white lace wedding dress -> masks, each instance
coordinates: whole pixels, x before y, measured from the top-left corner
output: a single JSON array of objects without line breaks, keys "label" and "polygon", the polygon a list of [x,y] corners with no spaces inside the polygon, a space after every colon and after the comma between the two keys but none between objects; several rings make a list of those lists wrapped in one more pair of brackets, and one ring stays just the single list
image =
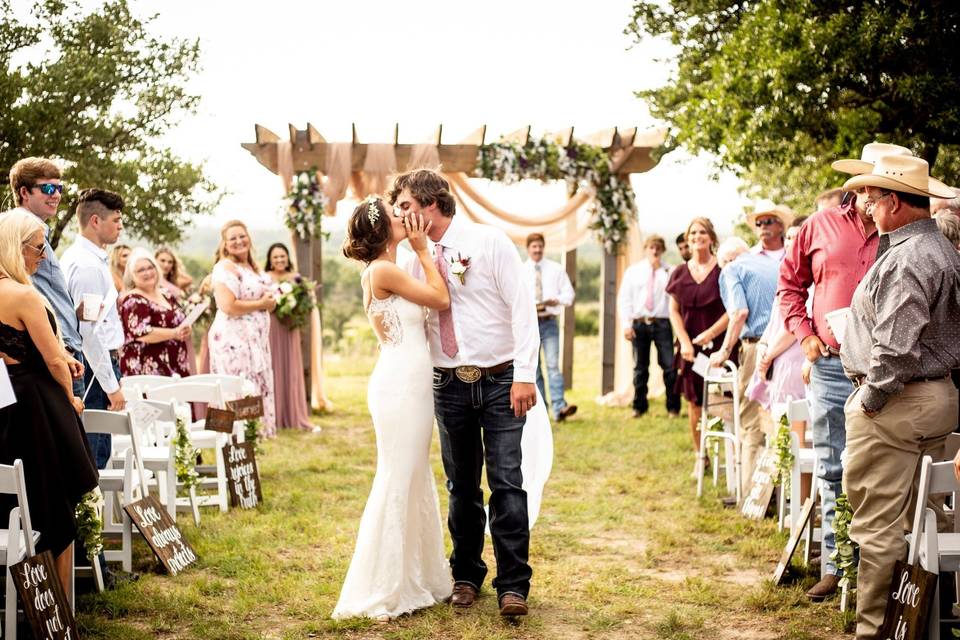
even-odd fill
[{"label": "white lace wedding dress", "polygon": [[433,430],[434,416],[431,363],[425,332],[423,308],[394,294],[384,300],[370,298],[367,314],[381,344],[380,356],[368,383],[368,405],[376,432],[377,466],[372,488],[362,516],[355,551],[332,618],[338,619],[354,617],[391,618],[444,601],[452,594],[452,579],[448,561],[445,556],[437,490],[428,457]]}]

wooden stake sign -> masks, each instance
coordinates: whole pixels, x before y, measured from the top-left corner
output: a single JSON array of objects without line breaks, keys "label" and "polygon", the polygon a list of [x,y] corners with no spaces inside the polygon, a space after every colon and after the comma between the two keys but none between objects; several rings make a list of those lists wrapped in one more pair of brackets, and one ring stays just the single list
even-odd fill
[{"label": "wooden stake sign", "polygon": [[205,428],[209,430],[226,433],[232,433],[234,428],[234,423],[236,416],[232,410],[224,410],[208,406],[205,418]]},{"label": "wooden stake sign", "polygon": [[769,507],[774,491],[774,480],[778,472],[776,466],[776,452],[766,447],[757,461],[751,480],[750,490],[744,498],[741,507],[741,514],[750,520],[762,520]]},{"label": "wooden stake sign", "polygon": [[154,496],[150,496],[124,506],[124,509],[170,575],[176,575],[197,561],[197,556],[182,534],[176,524]]},{"label": "wooden stake sign", "polygon": [[918,566],[913,566],[898,560],[895,565],[889,591],[884,619],[878,638],[885,640],[919,640],[926,637],[926,629],[928,622],[928,614],[935,596],[938,576]]},{"label": "wooden stake sign", "polygon": [[796,528],[791,531],[790,537],[776,568],[773,580],[776,585],[782,584],[791,560],[807,526],[812,526],[811,519],[815,502],[814,497],[810,497],[804,502]]},{"label": "wooden stake sign", "polygon": [[[33,633],[33,637],[53,640],[73,640],[79,638],[73,614],[55,569],[53,557],[50,551],[46,551],[10,567],[18,596]],[[15,603],[7,602],[6,607],[15,607]]]},{"label": "wooden stake sign", "polygon": [[228,409],[234,412],[237,420],[245,420],[254,419],[264,416],[264,410],[262,396],[249,396],[244,398],[227,402]]},{"label": "wooden stake sign", "polygon": [[241,444],[229,443],[224,446],[222,452],[226,463],[231,506],[247,509],[256,508],[262,501],[262,494],[258,468],[256,463],[253,443],[246,442]]}]

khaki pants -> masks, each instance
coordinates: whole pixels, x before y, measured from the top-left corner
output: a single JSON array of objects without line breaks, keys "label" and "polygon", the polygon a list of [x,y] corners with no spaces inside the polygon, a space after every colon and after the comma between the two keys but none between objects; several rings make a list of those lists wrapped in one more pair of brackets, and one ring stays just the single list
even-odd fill
[{"label": "khaki pants", "polygon": [[763,446],[765,431],[769,430],[770,424],[769,413],[758,403],[745,397],[747,387],[756,369],[756,361],[757,343],[750,343],[741,341],[739,355],[738,382],[740,401],[741,482],[741,493],[745,497],[749,490],[755,465]]},{"label": "khaki pants", "polygon": [[936,461],[941,461],[946,436],[955,429],[958,394],[951,380],[907,384],[900,393],[893,396],[875,417],[871,418],[861,411],[860,388],[847,399],[845,410],[847,436],[843,483],[854,512],[849,534],[860,546],[860,556],[857,597],[857,639],[875,638],[883,620],[888,591],[895,561],[906,559],[907,544],[904,535],[912,526],[922,456],[929,455]]}]

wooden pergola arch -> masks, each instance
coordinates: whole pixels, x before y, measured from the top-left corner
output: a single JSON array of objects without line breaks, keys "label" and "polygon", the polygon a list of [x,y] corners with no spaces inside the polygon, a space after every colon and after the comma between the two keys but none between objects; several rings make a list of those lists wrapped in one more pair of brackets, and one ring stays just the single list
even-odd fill
[{"label": "wooden pergola arch", "polygon": [[[615,127],[575,138],[582,142],[599,146],[610,155],[614,172],[621,177],[648,171],[657,164],[652,152],[663,143],[665,133],[662,129],[639,133],[637,128],[619,129]],[[614,357],[618,328],[616,324],[616,297],[617,271],[616,256],[604,250],[601,271],[600,313],[600,330],[602,350],[601,392],[606,393],[614,388]],[[486,126],[481,126],[464,139],[455,143],[443,143],[443,127],[441,123],[428,143],[436,145],[444,173],[474,174],[479,149],[486,141]],[[313,124],[307,123],[306,129],[300,129],[292,124],[288,125],[288,138],[291,145],[293,172],[315,168],[321,173],[326,173],[328,142]],[[318,283],[318,299],[322,301],[322,240],[303,241],[295,237],[293,241],[298,265],[302,274]],[[272,173],[278,174],[278,145],[282,137],[258,123],[255,127],[255,141],[241,145]],[[574,306],[566,308],[560,321],[562,338],[561,365],[568,388],[572,381],[574,321]],[[358,138],[356,124],[351,124],[352,171],[362,172],[367,153],[367,144]],[[400,143],[398,123],[394,128],[393,143],[398,167],[407,167],[417,144]],[[576,248],[563,254],[562,263],[572,281],[576,285]],[[530,138],[531,127],[527,126],[502,137],[503,141],[511,141],[524,145]],[[574,127],[569,127],[561,131],[550,133],[545,136],[568,146],[574,139]],[[309,336],[304,332],[305,345],[309,345]]]}]

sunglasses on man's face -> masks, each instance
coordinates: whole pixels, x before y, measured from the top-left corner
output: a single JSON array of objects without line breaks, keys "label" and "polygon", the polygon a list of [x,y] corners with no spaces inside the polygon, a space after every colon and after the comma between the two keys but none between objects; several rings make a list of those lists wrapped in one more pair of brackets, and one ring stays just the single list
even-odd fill
[{"label": "sunglasses on man's face", "polygon": [[772,225],[779,222],[779,219],[775,218],[764,218],[755,221],[755,227],[759,228]]},{"label": "sunglasses on man's face", "polygon": [[56,192],[62,194],[63,190],[63,184],[45,183],[34,184],[34,188],[39,189],[44,195],[51,196]]}]

